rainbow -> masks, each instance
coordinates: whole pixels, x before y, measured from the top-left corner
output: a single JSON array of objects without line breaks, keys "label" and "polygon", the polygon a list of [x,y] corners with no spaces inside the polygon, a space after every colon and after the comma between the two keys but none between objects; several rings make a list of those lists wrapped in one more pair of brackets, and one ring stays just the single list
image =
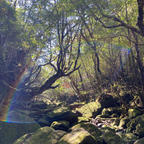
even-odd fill
[{"label": "rainbow", "polygon": [[0,108],[0,121],[9,122],[9,123],[12,122],[10,123],[14,122],[14,123],[17,122],[10,119],[9,118],[9,113],[11,105],[12,102],[17,89],[20,83],[24,78],[26,70],[27,70],[27,66],[25,66],[25,68],[21,71],[17,77],[16,81],[13,83],[9,90],[6,98],[4,99]]},{"label": "rainbow", "polygon": [[[21,81],[24,79],[25,73],[27,70],[28,66],[27,64],[24,68],[19,74],[16,80],[12,85],[12,86],[9,90],[7,96],[3,101],[2,105],[0,107],[0,121],[12,123],[18,122],[21,123],[18,121],[14,121],[9,118],[9,113],[13,99],[17,89]],[[122,51],[127,53],[129,55],[131,51],[131,49],[129,48],[123,48]]]}]

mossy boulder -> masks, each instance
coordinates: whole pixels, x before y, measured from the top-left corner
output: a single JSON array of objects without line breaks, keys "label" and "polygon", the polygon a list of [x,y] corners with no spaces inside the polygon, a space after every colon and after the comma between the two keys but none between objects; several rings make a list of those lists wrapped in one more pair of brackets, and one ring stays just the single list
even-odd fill
[{"label": "mossy boulder", "polygon": [[82,115],[82,117],[89,118],[94,117],[99,114],[101,113],[102,109],[101,104],[98,102],[91,102],[87,104],[85,104],[85,105],[81,107],[76,109],[76,111],[80,112]]},{"label": "mossy boulder", "polygon": [[103,132],[102,136],[101,136],[104,140],[106,144],[126,144],[122,138],[118,135],[117,135],[113,129],[106,127],[101,129]]},{"label": "mossy boulder", "polygon": [[70,122],[70,124],[72,124],[78,121],[78,115],[79,117],[78,113],[75,113],[71,111],[68,107],[59,106],[57,107],[53,107],[52,109],[52,107],[49,109],[42,110],[42,109],[36,111],[32,111],[30,114],[31,117],[35,119],[35,121],[41,125],[42,126],[50,126],[53,121],[64,121],[62,120],[66,121],[65,120]]},{"label": "mossy boulder", "polygon": [[44,127],[39,129],[35,132],[30,134],[27,134],[18,139],[14,144],[23,144],[21,143],[28,144],[56,144],[61,137],[65,134],[65,132],[60,130],[56,131],[52,128],[48,127]]},{"label": "mossy boulder", "polygon": [[106,94],[101,94],[98,98],[97,100],[101,105],[103,108],[107,108],[112,107],[120,106],[118,99],[113,97],[112,95]]},{"label": "mossy boulder", "polygon": [[144,138],[142,138],[137,140],[133,143],[136,144],[144,144]]},{"label": "mossy boulder", "polygon": [[135,108],[131,109],[128,110],[128,114],[129,118],[134,118],[142,113],[141,111]]},{"label": "mossy boulder", "polygon": [[67,107],[59,107],[53,110],[54,111],[49,112],[45,115],[47,115],[46,121],[47,120],[51,122],[56,121],[61,121],[65,120],[70,122],[72,124],[78,121],[78,114],[73,112]]},{"label": "mossy boulder", "polygon": [[94,125],[90,123],[82,123],[78,124],[72,127],[71,130],[78,129],[78,128],[82,128],[89,132],[95,139],[96,142],[99,143],[97,142],[101,143],[102,141],[103,140],[99,137],[102,135],[102,132]]},{"label": "mossy boulder", "polygon": [[144,137],[144,114],[139,116],[138,116],[135,118],[131,119],[130,123],[129,121],[127,125],[128,129],[127,127],[127,132],[132,132],[139,136],[140,138]]},{"label": "mossy boulder", "polygon": [[78,128],[73,130],[69,133],[68,133],[61,138],[57,144],[96,144],[95,138],[87,131],[85,129],[81,128]]},{"label": "mossy boulder", "polygon": [[71,124],[67,121],[54,121],[51,125],[50,127],[54,128],[56,130],[62,130],[67,131],[70,125]]},{"label": "mossy boulder", "polygon": [[27,133],[30,133],[35,131],[41,127],[36,123],[14,123],[0,122],[0,144],[11,144],[17,139]]}]

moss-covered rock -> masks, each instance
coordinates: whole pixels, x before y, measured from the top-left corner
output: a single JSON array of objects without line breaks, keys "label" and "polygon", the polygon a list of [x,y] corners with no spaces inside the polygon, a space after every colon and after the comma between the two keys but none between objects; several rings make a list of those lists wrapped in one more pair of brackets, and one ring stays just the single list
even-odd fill
[{"label": "moss-covered rock", "polygon": [[55,129],[56,130],[62,130],[67,131],[70,125],[71,124],[67,121],[54,121],[51,125],[51,127]]},{"label": "moss-covered rock", "polygon": [[78,128],[82,128],[89,132],[95,139],[97,143],[98,141],[99,143],[103,141],[102,140],[100,137],[102,134],[102,132],[94,125],[90,123],[82,123],[78,124],[72,127],[71,130],[78,129]]},{"label": "moss-covered rock", "polygon": [[82,114],[82,117],[89,118],[90,118],[99,114],[102,110],[101,104],[98,102],[91,102],[87,104],[86,104],[80,108],[75,109]]},{"label": "moss-covered rock", "polygon": [[122,138],[121,139],[119,135],[116,135],[115,131],[113,129],[106,127],[101,129],[103,132],[102,137],[104,140],[106,144],[126,144]]},{"label": "moss-covered rock", "polygon": [[127,127],[127,132],[132,132],[139,136],[140,138],[144,137],[144,114],[139,116],[138,116],[135,118],[131,119],[130,123],[129,121],[127,125],[128,129]]},{"label": "moss-covered rock", "polygon": [[14,123],[0,122],[0,144],[11,144],[17,139],[23,135],[27,133],[30,133],[35,131],[41,127],[36,123],[24,123],[26,124],[20,123],[22,124],[18,123]]},{"label": "moss-covered rock", "polygon": [[59,107],[55,107],[52,109],[48,110],[44,109],[46,110],[41,110],[41,109],[36,111],[32,111],[30,115],[30,116],[34,118],[36,122],[40,124],[42,126],[50,126],[53,121],[65,121],[65,120],[70,122],[70,124],[72,124],[78,121],[78,118],[79,114],[77,113],[72,112],[68,107],[63,107],[57,106]]},{"label": "moss-covered rock", "polygon": [[17,140],[14,144],[23,144],[21,143],[28,144],[56,144],[59,139],[65,134],[65,132],[60,130],[56,131],[52,128],[48,127],[44,127],[37,130],[37,131],[31,134],[28,134],[23,136]]},{"label": "moss-covered rock", "polygon": [[69,133],[68,133],[62,137],[58,143],[56,144],[96,144],[95,138],[87,131],[85,129],[81,128],[78,128],[73,130]]},{"label": "moss-covered rock", "polygon": [[54,111],[49,112],[45,115],[47,115],[47,119],[46,117],[47,120],[52,122],[55,121],[61,121],[65,120],[70,122],[71,124],[77,122],[78,120],[78,114],[73,112],[67,107],[59,107],[53,110]]},{"label": "moss-covered rock", "polygon": [[103,94],[100,96],[99,97],[97,100],[99,102],[103,108],[107,108],[112,107],[120,106],[119,101],[118,103],[118,99],[115,98],[111,95],[107,94]]},{"label": "moss-covered rock", "polygon": [[134,118],[142,113],[141,112],[141,111],[135,108],[134,109],[130,109],[128,110],[128,114],[129,118]]}]

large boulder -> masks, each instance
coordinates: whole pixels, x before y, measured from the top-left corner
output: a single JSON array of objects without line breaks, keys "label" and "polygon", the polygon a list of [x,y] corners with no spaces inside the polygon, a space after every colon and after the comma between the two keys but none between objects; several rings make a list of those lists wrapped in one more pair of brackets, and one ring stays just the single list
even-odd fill
[{"label": "large boulder", "polygon": [[102,143],[103,139],[102,141],[102,138],[99,137],[102,135],[102,132],[94,125],[90,123],[80,123],[76,125],[71,128],[71,130],[78,129],[78,128],[82,128],[89,132],[95,139],[96,143],[100,143],[98,144]]},{"label": "large boulder", "polygon": [[23,135],[27,133],[30,133],[35,131],[41,127],[36,123],[14,123],[0,122],[0,144],[11,144],[17,139]]},{"label": "large boulder", "polygon": [[48,127],[44,127],[39,129],[35,132],[30,134],[27,134],[23,136],[16,140],[14,144],[23,144],[21,143],[26,144],[57,144],[58,140],[65,134],[65,132],[60,130],[56,131],[52,128]]},{"label": "large boulder", "polygon": [[126,144],[126,143],[120,136],[116,134],[114,130],[108,127],[103,128],[101,129],[103,132],[102,137],[104,140],[106,144]]},{"label": "large boulder", "polygon": [[[78,108],[75,110],[82,114],[82,118],[83,116],[82,120],[83,118],[88,119],[94,117],[99,114],[101,113],[102,109],[101,104],[98,102],[92,102],[88,103],[79,108]],[[81,120],[81,117],[79,117],[79,120]]]},{"label": "large boulder", "polygon": [[95,138],[87,131],[86,130],[82,128],[77,128],[79,129],[75,129],[63,136],[57,144],[96,144]]},{"label": "large boulder", "polygon": [[46,115],[47,115],[46,119],[49,121],[53,122],[54,121],[63,121],[63,120],[71,122],[69,123],[72,124],[78,121],[78,117],[77,113],[72,112],[68,107],[59,107],[57,108],[56,108],[52,111],[47,113]]},{"label": "large boulder", "polygon": [[35,119],[35,121],[41,125],[42,126],[50,126],[52,122],[57,121],[68,121],[71,125],[76,122],[78,121],[78,114],[71,111],[68,107],[58,106],[56,107],[52,107],[45,109],[39,109],[38,111],[38,109],[34,111],[31,111],[30,116]]},{"label": "large boulder", "polygon": [[128,122],[127,127],[127,132],[131,132],[136,134],[137,135],[141,138],[144,137],[144,113],[143,115],[137,116],[137,117],[130,120],[130,122]]},{"label": "large boulder", "polygon": [[101,105],[103,108],[107,108],[112,107],[120,106],[118,99],[113,97],[112,95],[106,94],[101,94],[101,96],[99,96],[97,100]]}]

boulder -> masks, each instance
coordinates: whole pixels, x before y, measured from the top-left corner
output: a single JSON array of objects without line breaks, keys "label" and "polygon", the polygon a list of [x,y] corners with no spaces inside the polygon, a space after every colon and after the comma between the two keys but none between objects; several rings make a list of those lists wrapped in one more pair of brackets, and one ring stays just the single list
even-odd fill
[{"label": "boulder", "polygon": [[44,127],[39,129],[35,132],[30,134],[27,134],[21,137],[17,140],[16,140],[14,144],[23,144],[21,143],[26,144],[57,144],[58,140],[65,134],[65,132],[60,130],[57,131],[52,128],[48,127]]},{"label": "boulder", "polygon": [[94,125],[90,123],[82,123],[78,124],[72,127],[71,130],[78,129],[78,128],[82,128],[89,132],[95,139],[96,142],[98,143],[102,143],[102,139],[100,137],[102,134],[102,132]]},{"label": "boulder", "polygon": [[95,138],[87,131],[85,129],[81,128],[78,128],[73,130],[69,133],[68,133],[61,138],[57,144],[96,144]]},{"label": "boulder", "polygon": [[99,102],[103,108],[107,108],[112,107],[120,106],[119,101],[118,103],[118,99],[115,98],[111,95],[107,94],[103,94],[100,96],[99,97],[97,100]]},{"label": "boulder", "polygon": [[101,113],[102,109],[101,104],[98,102],[91,102],[89,103],[88,103],[81,107],[76,109],[76,111],[80,112],[82,115],[82,117],[84,117],[88,119],[92,117],[94,117],[99,114]]},{"label": "boulder", "polygon": [[126,144],[122,138],[118,135],[116,135],[115,131],[112,129],[108,127],[104,127],[106,128],[102,128],[103,134],[102,133],[102,138],[103,138],[106,144]]},{"label": "boulder", "polygon": [[131,132],[137,135],[141,138],[144,137],[144,113],[143,115],[137,116],[137,117],[130,120],[127,125],[127,132]]},{"label": "boulder", "polygon": [[23,135],[27,133],[30,133],[35,131],[41,127],[36,123],[14,123],[0,122],[0,144],[11,144],[17,139]]},{"label": "boulder", "polygon": [[71,124],[67,121],[54,121],[51,125],[50,127],[54,128],[56,130],[62,130],[67,131],[70,125]]},{"label": "boulder", "polygon": [[46,120],[51,122],[56,121],[64,121],[62,120],[66,121],[69,121],[70,123],[71,124],[76,123],[78,120],[78,114],[73,112],[67,107],[59,107],[57,108],[56,108],[52,111],[47,113],[46,116]]},{"label": "boulder", "polygon": [[30,116],[35,119],[35,121],[41,125],[42,126],[50,126],[53,121],[62,121],[64,120],[69,121],[69,122],[71,125],[79,120],[78,119],[79,114],[77,113],[72,112],[68,107],[63,107],[57,106],[59,107],[53,107],[52,109],[52,107],[42,110],[44,109],[40,109],[36,111],[31,111]]}]

